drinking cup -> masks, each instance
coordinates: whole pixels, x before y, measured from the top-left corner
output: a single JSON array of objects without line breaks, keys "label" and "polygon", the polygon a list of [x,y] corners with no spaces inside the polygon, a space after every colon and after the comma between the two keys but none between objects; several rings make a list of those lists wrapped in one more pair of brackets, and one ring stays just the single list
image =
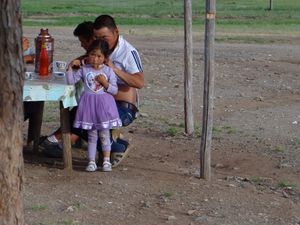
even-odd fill
[{"label": "drinking cup", "polygon": [[54,61],[53,64],[53,72],[62,72],[66,71],[67,63],[64,61]]}]

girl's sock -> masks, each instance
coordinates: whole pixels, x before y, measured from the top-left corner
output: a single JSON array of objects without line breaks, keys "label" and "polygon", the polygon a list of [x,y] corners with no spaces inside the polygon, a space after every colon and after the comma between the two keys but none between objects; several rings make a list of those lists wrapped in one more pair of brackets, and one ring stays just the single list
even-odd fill
[{"label": "girl's sock", "polygon": [[110,158],[108,157],[104,157],[103,160],[104,161],[110,162]]}]

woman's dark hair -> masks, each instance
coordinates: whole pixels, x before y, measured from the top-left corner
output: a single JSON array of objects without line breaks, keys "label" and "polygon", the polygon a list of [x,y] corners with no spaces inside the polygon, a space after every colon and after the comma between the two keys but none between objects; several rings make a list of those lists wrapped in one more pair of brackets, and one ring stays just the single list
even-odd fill
[{"label": "woman's dark hair", "polygon": [[94,29],[98,30],[104,27],[106,27],[111,30],[117,29],[117,28],[114,18],[109,15],[102,15],[98,17],[97,17],[94,22]]},{"label": "woman's dark hair", "polygon": [[109,47],[108,43],[104,40],[100,39],[96,39],[98,40],[93,41],[89,48],[87,52],[88,54],[92,51],[98,49],[102,52],[106,59],[107,57],[108,59],[109,53]]},{"label": "woman's dark hair", "polygon": [[81,23],[77,25],[78,26],[74,29],[73,34],[74,36],[78,37],[82,37],[86,39],[92,39],[94,35],[93,30],[94,29],[93,22],[89,21],[85,21]]}]

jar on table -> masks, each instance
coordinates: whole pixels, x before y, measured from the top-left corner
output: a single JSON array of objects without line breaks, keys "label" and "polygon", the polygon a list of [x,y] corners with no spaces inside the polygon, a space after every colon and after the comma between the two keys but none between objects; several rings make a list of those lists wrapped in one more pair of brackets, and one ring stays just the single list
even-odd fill
[{"label": "jar on table", "polygon": [[48,69],[51,64],[52,64],[53,60],[54,46],[54,39],[49,33],[48,29],[46,28],[41,28],[40,31],[39,35],[35,38],[35,72],[38,73],[39,73],[40,61],[40,55],[42,44],[44,43],[46,47],[48,58]]}]

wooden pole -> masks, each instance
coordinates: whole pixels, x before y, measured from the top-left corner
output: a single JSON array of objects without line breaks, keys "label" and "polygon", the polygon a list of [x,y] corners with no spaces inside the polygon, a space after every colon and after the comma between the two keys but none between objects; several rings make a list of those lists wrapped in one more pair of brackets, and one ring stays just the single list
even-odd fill
[{"label": "wooden pole", "polygon": [[72,154],[71,147],[70,134],[69,109],[63,107],[63,104],[60,100],[60,115],[61,127],[63,143],[63,152],[64,168],[70,175],[72,171]]},{"label": "wooden pole", "polygon": [[203,108],[202,126],[202,130],[200,150],[200,177],[205,179],[210,180],[211,176],[211,142],[212,138],[213,118],[213,109],[214,87],[214,47],[215,25],[215,12],[216,14],[215,5],[215,0],[206,0],[205,37],[205,55],[204,78]]},{"label": "wooden pole", "polygon": [[269,0],[269,9],[270,11],[273,10],[273,0]]},{"label": "wooden pole", "polygon": [[192,34],[192,7],[191,0],[184,0],[184,55],[184,93],[185,91],[184,99],[185,121],[185,132],[188,134],[192,134],[194,131],[193,104],[193,101],[192,96],[193,98],[192,77],[193,76],[192,69],[193,57]]}]

